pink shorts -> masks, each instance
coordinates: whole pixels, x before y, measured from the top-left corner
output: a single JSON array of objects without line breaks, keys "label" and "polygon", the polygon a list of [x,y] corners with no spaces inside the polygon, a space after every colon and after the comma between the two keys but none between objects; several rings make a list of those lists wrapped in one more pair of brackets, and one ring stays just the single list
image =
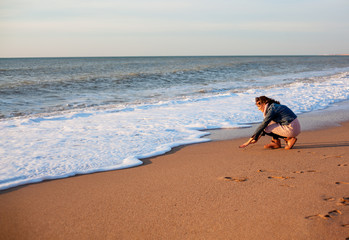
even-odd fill
[{"label": "pink shorts", "polygon": [[271,132],[276,134],[280,136],[287,137],[295,137],[299,135],[301,131],[301,127],[297,117],[296,119],[291,122],[290,124],[286,125],[281,125],[277,123],[272,121],[264,130],[265,132],[269,133]]}]

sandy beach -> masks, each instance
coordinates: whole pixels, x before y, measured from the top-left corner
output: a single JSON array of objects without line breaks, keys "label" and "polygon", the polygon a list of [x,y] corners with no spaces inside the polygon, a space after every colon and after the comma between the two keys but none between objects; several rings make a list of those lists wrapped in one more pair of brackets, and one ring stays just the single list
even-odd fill
[{"label": "sandy beach", "polygon": [[244,149],[237,148],[246,138],[197,144],[177,148],[165,155],[144,160],[144,165],[134,168],[86,175],[28,185],[10,189],[0,193],[0,239],[318,239],[349,239],[349,121],[338,127],[312,131],[303,131],[293,150],[278,149],[274,150],[263,149],[263,145],[270,140],[266,136],[257,143]]}]

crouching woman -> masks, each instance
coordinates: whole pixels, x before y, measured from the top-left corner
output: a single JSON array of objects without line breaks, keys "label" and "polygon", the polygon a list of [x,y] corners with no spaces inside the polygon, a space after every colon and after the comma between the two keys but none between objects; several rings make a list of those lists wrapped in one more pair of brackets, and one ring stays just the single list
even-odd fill
[{"label": "crouching woman", "polygon": [[292,149],[295,144],[297,140],[296,136],[300,135],[301,129],[300,124],[295,113],[285,105],[281,105],[280,102],[268,97],[264,96],[260,96],[255,99],[258,109],[264,114],[264,118],[263,122],[259,125],[252,137],[245,143],[238,147],[243,148],[251,144],[253,144],[257,142],[261,136],[268,135],[272,137],[271,143],[264,146],[264,148],[276,149],[281,147],[281,143],[280,139],[285,139],[285,149]]}]

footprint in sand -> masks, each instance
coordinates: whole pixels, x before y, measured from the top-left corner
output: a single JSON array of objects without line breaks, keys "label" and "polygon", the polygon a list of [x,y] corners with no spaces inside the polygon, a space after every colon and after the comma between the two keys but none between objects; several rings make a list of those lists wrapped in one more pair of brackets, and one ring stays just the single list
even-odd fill
[{"label": "footprint in sand", "polygon": [[349,184],[349,182],[337,182],[334,184],[340,185],[345,184]]},{"label": "footprint in sand", "polygon": [[248,180],[248,178],[242,177],[237,178],[231,177],[220,177],[219,180],[229,181],[240,182],[244,182]]},{"label": "footprint in sand", "polygon": [[338,210],[335,210],[331,211],[326,214],[318,214],[305,217],[307,219],[311,219],[319,217],[319,218],[327,220],[340,215],[342,214],[342,212]]},{"label": "footprint in sand", "polygon": [[325,201],[333,201],[336,199],[333,197],[327,197],[322,199]]},{"label": "footprint in sand", "polygon": [[294,179],[294,177],[290,177],[278,176],[269,176],[268,179],[278,179],[283,180],[290,179]]},{"label": "footprint in sand", "polygon": [[340,198],[338,203],[337,204],[337,205],[342,206],[349,206],[349,197],[342,197],[344,198]]},{"label": "footprint in sand", "polygon": [[313,170],[306,170],[304,171],[295,171],[291,173],[295,173],[298,174],[309,173],[314,173],[319,171]]},{"label": "footprint in sand", "polygon": [[342,155],[338,155],[328,156],[324,155],[322,159],[335,158],[342,158],[343,156]]},{"label": "footprint in sand", "polygon": [[258,172],[262,172],[263,174],[263,172],[276,173],[282,173],[280,171],[274,170],[270,170],[260,169],[262,170],[258,170]]},{"label": "footprint in sand", "polygon": [[[268,179],[278,179],[283,180],[290,179],[294,179],[294,177],[290,177],[278,176],[268,176]],[[272,170],[258,170],[258,172],[262,172],[263,174],[263,172],[274,173],[281,173],[280,171]],[[294,185],[282,184],[281,186],[293,188],[295,187]]]},{"label": "footprint in sand", "polygon": [[[343,197],[339,199],[338,200],[336,204],[336,205],[341,206],[348,206],[349,204],[349,197]],[[336,200],[334,197],[326,197],[322,199],[325,201],[327,201],[332,202]]]},{"label": "footprint in sand", "polygon": [[[299,174],[308,173],[314,173],[319,171],[313,170],[301,170],[299,171],[294,171],[290,173],[294,173]],[[276,173],[282,173],[281,171],[271,170],[258,170],[258,172],[262,172],[263,174],[263,172]]]}]

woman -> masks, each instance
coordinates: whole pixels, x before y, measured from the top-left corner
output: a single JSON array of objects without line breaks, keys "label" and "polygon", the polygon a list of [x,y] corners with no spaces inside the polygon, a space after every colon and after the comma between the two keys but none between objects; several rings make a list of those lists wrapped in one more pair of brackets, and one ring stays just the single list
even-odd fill
[{"label": "woman", "polygon": [[295,144],[297,140],[296,136],[300,134],[301,130],[299,122],[296,115],[286,106],[275,100],[265,96],[256,97],[256,104],[259,110],[263,112],[264,116],[264,120],[263,121],[256,130],[253,136],[245,143],[239,146],[243,148],[251,144],[256,143],[261,136],[268,135],[272,137],[271,142],[263,147],[266,148],[276,149],[281,147],[280,138],[284,139],[286,143],[285,149],[291,149]]}]

